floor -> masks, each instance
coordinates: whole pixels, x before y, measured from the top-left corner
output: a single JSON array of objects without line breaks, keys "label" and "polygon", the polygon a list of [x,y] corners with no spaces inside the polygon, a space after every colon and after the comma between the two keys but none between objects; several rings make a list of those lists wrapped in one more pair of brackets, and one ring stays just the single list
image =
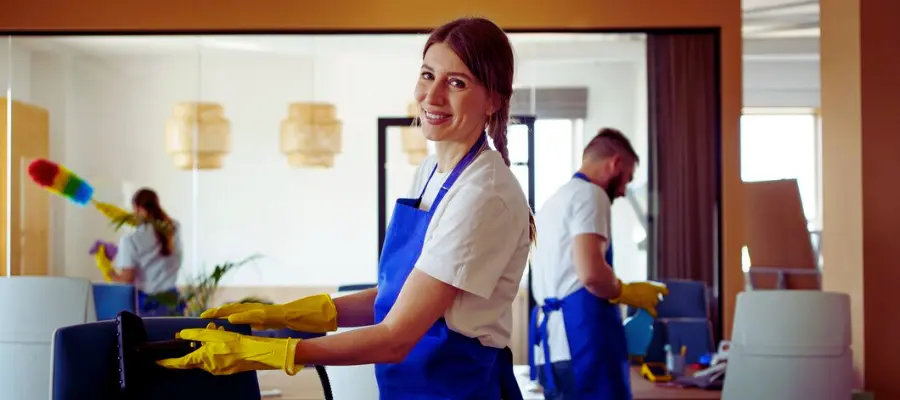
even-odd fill
[{"label": "floor", "polygon": [[[280,371],[259,372],[260,387],[264,391],[277,391],[281,394],[263,397],[264,399],[281,400],[320,400],[324,398],[318,378],[314,370],[310,368],[303,370],[295,376],[291,377]],[[667,400],[671,399],[694,400],[721,399],[721,392],[663,387],[645,380],[633,370],[632,379],[632,387],[635,400]],[[532,391],[533,387],[528,378],[528,366],[520,365],[515,367],[517,376],[525,400],[543,400],[542,393]]]}]

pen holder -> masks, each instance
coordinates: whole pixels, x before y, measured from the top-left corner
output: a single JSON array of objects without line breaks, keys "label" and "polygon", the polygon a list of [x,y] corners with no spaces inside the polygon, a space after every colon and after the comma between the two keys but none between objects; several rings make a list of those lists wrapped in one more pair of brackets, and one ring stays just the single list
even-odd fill
[{"label": "pen holder", "polygon": [[673,354],[669,352],[666,357],[666,366],[670,374],[674,377],[678,377],[684,375],[685,367],[685,356],[678,354]]}]

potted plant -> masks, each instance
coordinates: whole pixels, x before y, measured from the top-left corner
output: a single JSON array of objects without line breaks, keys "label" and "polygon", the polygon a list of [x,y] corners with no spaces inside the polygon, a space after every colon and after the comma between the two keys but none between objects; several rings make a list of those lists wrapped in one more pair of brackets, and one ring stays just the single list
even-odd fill
[{"label": "potted plant", "polygon": [[185,315],[192,317],[199,317],[202,312],[211,307],[209,303],[216,291],[220,282],[226,274],[261,258],[261,255],[256,254],[236,262],[229,261],[216,265],[210,273],[206,274],[200,273],[192,279],[183,288],[178,296],[171,294],[161,294],[153,296],[156,301],[165,306],[175,308],[181,300],[185,305]]},{"label": "potted plant", "polygon": [[[209,302],[217,290],[219,283],[227,273],[259,259],[262,255],[256,254],[236,262],[229,261],[216,265],[209,274],[199,274],[192,279],[178,295],[166,293],[150,296],[162,305],[171,308],[176,308],[180,302],[184,302],[186,316],[197,317],[210,306]],[[170,223],[149,218],[143,218],[110,204],[102,203],[97,207],[110,218],[114,231],[118,231],[126,225],[134,227],[143,224],[151,224],[156,231],[167,232],[174,228]],[[240,302],[251,302],[256,299],[248,298]]]}]

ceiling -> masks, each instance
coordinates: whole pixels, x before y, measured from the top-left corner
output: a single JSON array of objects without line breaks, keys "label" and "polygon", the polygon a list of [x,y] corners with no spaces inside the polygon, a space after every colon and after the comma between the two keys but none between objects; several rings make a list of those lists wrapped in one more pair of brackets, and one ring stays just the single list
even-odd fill
[{"label": "ceiling", "polygon": [[[199,57],[223,54],[250,53],[284,56],[325,56],[404,57],[419,53],[427,39],[427,35],[399,34],[368,34],[363,35],[223,35],[191,36],[80,36],[15,38],[18,44],[37,50],[86,54],[102,58],[140,56],[178,56]],[[509,35],[519,59],[536,60],[563,60],[567,59],[624,61],[644,59],[644,34],[565,34],[547,33],[533,34],[515,33]]]},{"label": "ceiling", "polygon": [[[312,55],[347,54],[373,56],[385,56],[406,55],[420,51],[426,35],[213,35],[199,36],[84,36],[15,38],[26,46],[43,50],[72,52],[101,57],[152,55],[231,53],[261,53],[283,55]],[[744,18],[745,57],[809,57],[818,55],[819,7],[818,0],[743,0]],[[631,34],[557,34],[551,33],[529,34],[509,34],[520,58],[533,59],[627,59],[644,56],[642,51],[634,52],[634,42],[643,41],[643,35]]]},{"label": "ceiling", "polygon": [[806,37],[819,38],[819,0],[743,0],[742,4],[744,12],[743,21],[743,32],[745,39],[768,38],[795,38]]}]

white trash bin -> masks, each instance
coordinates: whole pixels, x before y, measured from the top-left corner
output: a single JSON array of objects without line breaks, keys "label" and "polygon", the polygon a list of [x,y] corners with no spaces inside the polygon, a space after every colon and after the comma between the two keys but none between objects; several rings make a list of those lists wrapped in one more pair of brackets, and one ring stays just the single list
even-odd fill
[{"label": "white trash bin", "polygon": [[853,367],[851,346],[850,299],[847,294],[816,291],[784,290],[741,292],[738,296],[735,318],[723,392],[723,400],[791,400],[804,399],[827,400],[846,400],[852,397]]}]

